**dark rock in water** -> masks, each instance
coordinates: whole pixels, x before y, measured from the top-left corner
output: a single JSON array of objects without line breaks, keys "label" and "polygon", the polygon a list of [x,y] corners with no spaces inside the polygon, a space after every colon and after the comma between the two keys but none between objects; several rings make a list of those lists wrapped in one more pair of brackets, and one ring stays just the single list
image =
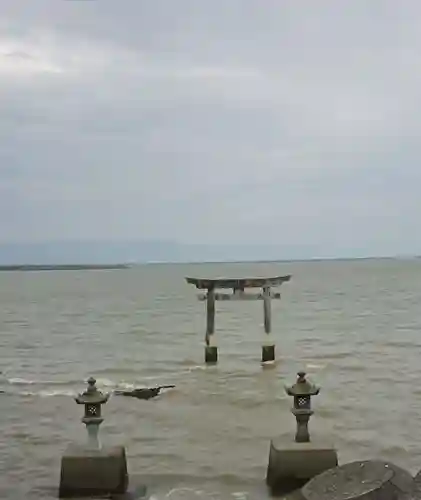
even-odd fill
[{"label": "dark rock in water", "polygon": [[114,395],[126,396],[144,400],[148,400],[154,397],[158,396],[162,389],[175,388],[175,385],[167,385],[165,386],[161,386],[154,388],[140,388],[131,390],[121,391],[118,390],[114,391]]},{"label": "dark rock in water", "polygon": [[310,480],[301,490],[301,496],[303,500],[355,500],[359,499],[370,500],[415,500],[415,482],[410,473],[391,463],[377,460],[369,460],[367,461],[357,461],[333,468]]},{"label": "dark rock in water", "polygon": [[420,499],[421,500],[421,469],[416,475],[414,479],[415,486],[414,489],[414,498]]}]

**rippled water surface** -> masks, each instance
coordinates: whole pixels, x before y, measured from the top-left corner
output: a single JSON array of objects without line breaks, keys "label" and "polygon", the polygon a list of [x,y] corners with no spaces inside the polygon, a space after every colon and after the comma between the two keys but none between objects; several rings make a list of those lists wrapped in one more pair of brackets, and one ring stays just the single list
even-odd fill
[{"label": "rippled water surface", "polygon": [[[415,472],[421,467],[421,260],[367,260],[361,261],[262,264],[166,265],[142,266],[128,270],[0,273],[0,354],[1,360],[0,465],[0,491],[2,498],[48,498],[56,496],[61,455],[71,441],[85,440],[85,431],[80,419],[82,411],[70,396],[84,389],[87,376],[94,375],[103,391],[119,387],[149,386],[174,383],[177,387],[148,402],[113,396],[105,407],[101,435],[104,443],[126,445],[131,476],[152,484],[156,498],[264,498],[263,482],[271,437],[283,434],[293,440],[294,418],[289,411],[291,400],[284,392],[284,384],[294,382],[297,370],[304,368],[323,389],[313,402],[316,413],[310,424],[311,431],[327,437],[338,447],[340,461],[381,456]],[[220,356],[218,367],[203,366],[204,304],[196,299],[196,290],[185,283],[184,276],[268,276],[292,273],[292,281],[281,286],[282,300],[273,302],[273,329],[277,345],[277,364],[271,369],[261,369],[260,347],[263,336],[262,302],[218,302],[216,324]]]}]

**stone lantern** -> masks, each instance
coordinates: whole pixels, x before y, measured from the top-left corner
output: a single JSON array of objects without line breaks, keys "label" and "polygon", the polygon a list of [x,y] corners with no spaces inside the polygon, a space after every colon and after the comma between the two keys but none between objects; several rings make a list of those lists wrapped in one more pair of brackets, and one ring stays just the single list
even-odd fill
[{"label": "stone lantern", "polygon": [[68,498],[73,497],[84,498],[110,497],[110,495],[122,495],[127,491],[128,483],[128,478],[126,454],[124,446],[101,446],[98,438],[99,426],[104,420],[101,413],[102,405],[108,401],[109,395],[97,390],[95,378],[91,377],[87,380],[88,386],[86,390],[75,398],[76,403],[84,405],[84,414],[82,421],[86,426],[88,437],[88,442],[83,444],[75,443],[70,444],[62,457],[60,477],[59,498]]},{"label": "stone lantern", "polygon": [[101,406],[107,402],[109,398],[109,394],[104,394],[96,388],[96,381],[92,376],[88,380],[88,386],[87,390],[75,398],[76,403],[85,405],[85,412],[82,421],[86,426],[88,437],[88,443],[90,447],[97,449],[101,447],[98,436],[99,432],[99,426],[104,420],[101,415]]},{"label": "stone lantern", "polygon": [[268,465],[266,479],[266,483],[270,489],[273,496],[281,496],[301,487],[314,477],[321,473],[338,465],[338,458],[336,450],[329,442],[319,436],[310,441],[308,426],[309,419],[313,412],[311,408],[311,397],[319,394],[320,389],[307,380],[305,371],[300,371],[295,384],[285,388],[287,394],[294,397],[294,403],[291,411],[296,417],[297,426],[294,441],[289,434],[284,434],[271,440]]},{"label": "stone lantern", "polygon": [[303,443],[310,442],[310,437],[308,427],[309,420],[312,414],[314,413],[311,408],[311,397],[319,394],[320,389],[306,380],[306,372],[300,371],[296,382],[293,386],[285,388],[288,395],[293,396],[294,400],[294,404],[291,412],[296,416],[297,428],[295,436],[295,441],[298,443]]}]

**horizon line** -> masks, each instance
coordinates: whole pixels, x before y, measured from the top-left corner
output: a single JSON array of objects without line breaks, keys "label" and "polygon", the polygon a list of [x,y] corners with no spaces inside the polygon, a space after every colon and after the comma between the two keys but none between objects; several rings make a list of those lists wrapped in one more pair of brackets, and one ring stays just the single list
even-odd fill
[{"label": "horizon line", "polygon": [[150,265],[168,265],[229,264],[253,264],[276,263],[295,263],[337,261],[383,260],[395,260],[420,259],[421,255],[371,255],[373,256],[349,257],[322,257],[291,259],[278,259],[248,260],[199,260],[173,261],[169,260],[161,261],[131,261],[95,263],[38,264],[36,263],[0,264],[0,271],[19,271],[42,270],[108,270],[117,269],[126,270],[134,267]]}]

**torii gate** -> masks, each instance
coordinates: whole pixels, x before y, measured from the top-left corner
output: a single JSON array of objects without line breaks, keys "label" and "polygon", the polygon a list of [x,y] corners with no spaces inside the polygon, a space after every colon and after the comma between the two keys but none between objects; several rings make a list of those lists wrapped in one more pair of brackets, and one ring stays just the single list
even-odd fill
[{"label": "torii gate", "polygon": [[[271,299],[281,299],[281,294],[278,292],[272,292],[270,288],[282,285],[282,283],[290,281],[291,275],[272,277],[272,278],[208,279],[192,278],[186,277],[187,283],[194,285],[197,289],[206,290],[206,292],[198,295],[199,300],[206,301],[207,305],[207,316],[205,342],[205,363],[217,363],[218,359],[218,350],[214,335],[215,331],[215,300],[263,300],[264,323],[264,327],[266,335],[266,339],[262,344],[262,363],[271,362],[275,361],[275,345],[274,340],[270,338],[271,328]],[[256,293],[246,293],[245,288],[261,288],[263,291]],[[217,289],[232,289],[232,293],[218,293],[214,291]]]}]

